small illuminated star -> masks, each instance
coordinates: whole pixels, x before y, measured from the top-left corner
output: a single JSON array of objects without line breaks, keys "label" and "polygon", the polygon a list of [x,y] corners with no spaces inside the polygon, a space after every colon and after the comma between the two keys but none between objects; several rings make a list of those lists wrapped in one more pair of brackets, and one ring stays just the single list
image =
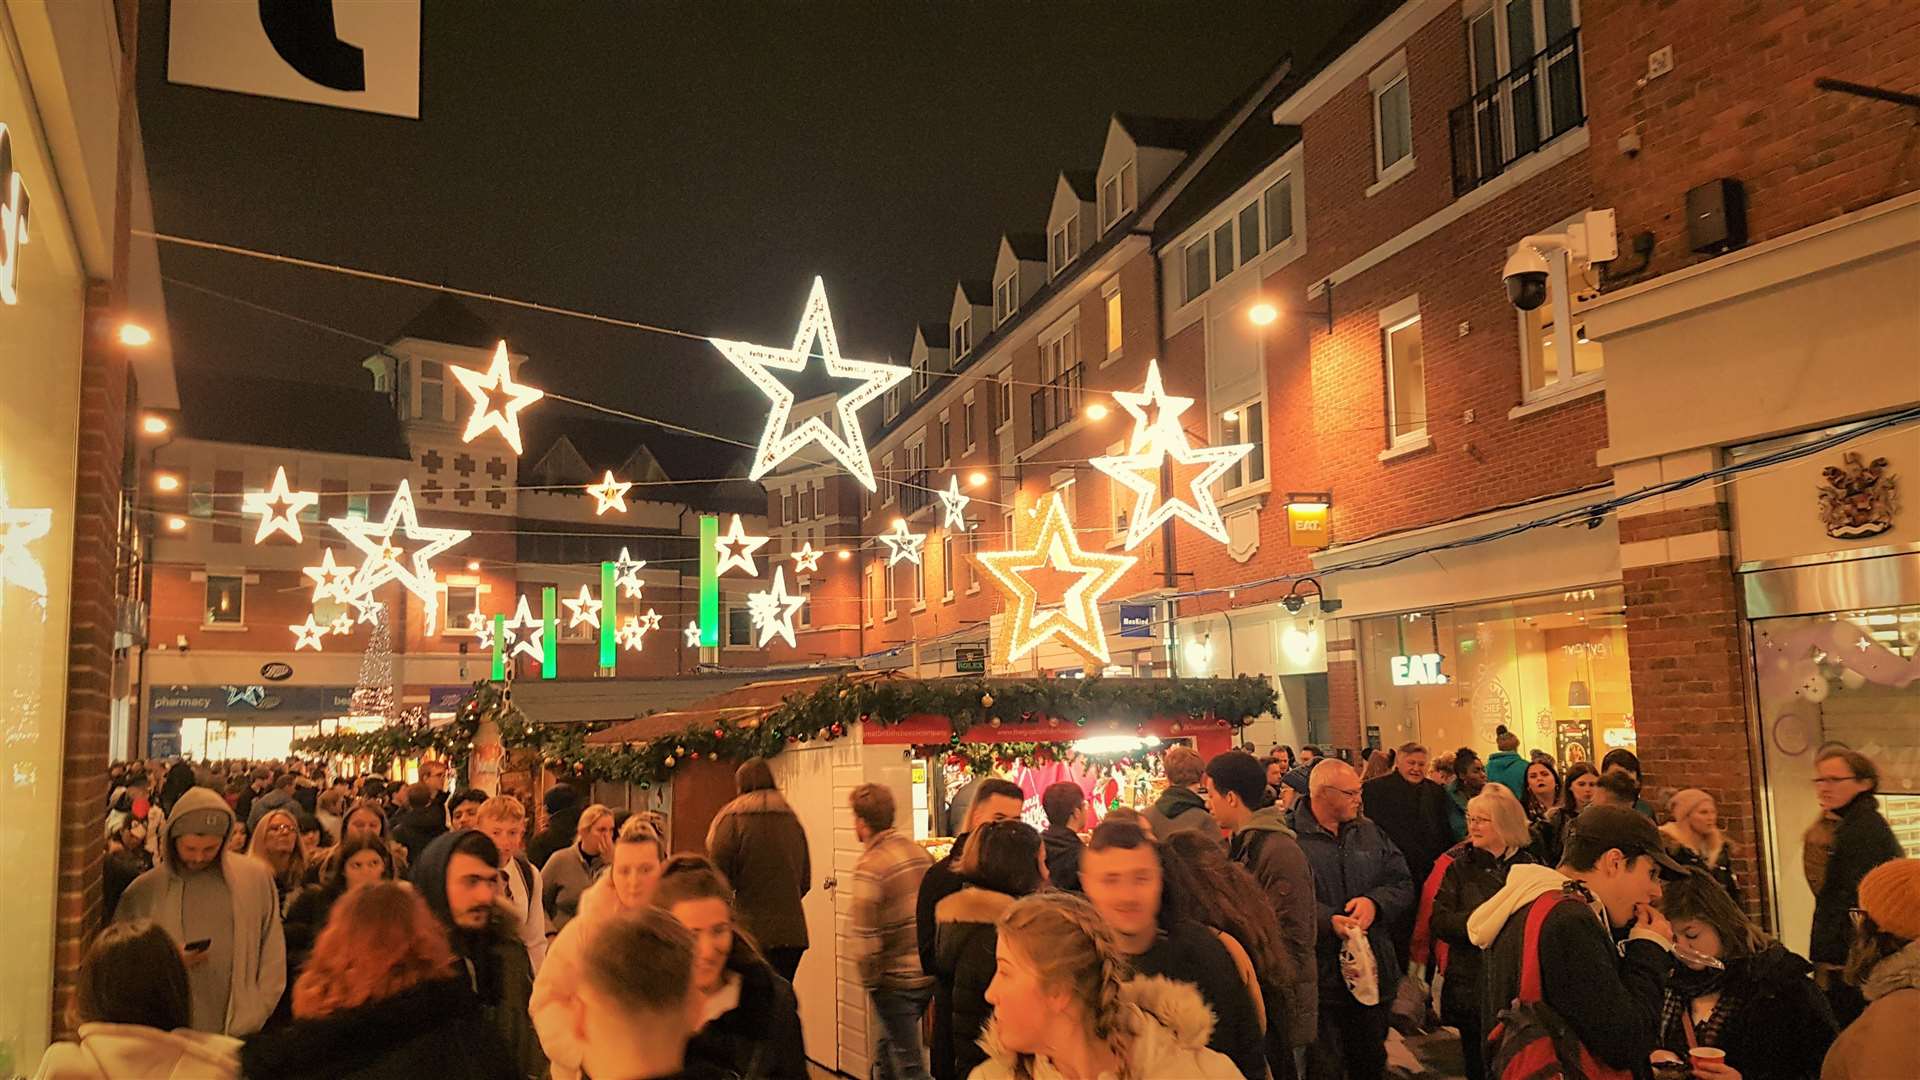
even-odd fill
[{"label": "small illuminated star", "polygon": [[1871,640],[1865,636],[1861,636],[1856,643],[1856,648],[1863,653],[1869,651],[1872,646]]},{"label": "small illuminated star", "polygon": [[316,604],[326,600],[343,601],[347,599],[355,572],[353,568],[340,566],[335,562],[331,547],[323,550],[322,560],[319,566],[303,568],[302,573],[316,582],[312,595],[312,601]]},{"label": "small illuminated star", "polygon": [[329,626],[329,632],[337,636],[349,635],[353,630],[355,623],[353,617],[343,611],[333,619]]},{"label": "small illuminated star", "polygon": [[972,499],[960,492],[958,476],[950,477],[949,489],[938,493],[943,503],[944,513],[943,527],[949,529],[957,528],[963,531],[967,528],[963,510]]},{"label": "small illuminated star", "polygon": [[[1111,395],[1135,420],[1129,443],[1128,454],[1137,454],[1143,451],[1157,434],[1163,438],[1182,433],[1178,417],[1195,402],[1192,398],[1166,395],[1156,359],[1151,358],[1142,392],[1116,391]],[[1148,409],[1155,409],[1154,415],[1149,416]]]},{"label": "small illuminated star", "polygon": [[644,581],[641,572],[646,565],[646,560],[636,560],[631,558],[628,548],[623,547],[616,563],[616,582],[623,596],[630,599],[640,599],[643,594]]},{"label": "small illuminated star", "polygon": [[750,576],[757,576],[757,570],[753,558],[754,553],[769,541],[769,537],[748,535],[745,531],[741,515],[735,513],[727,531],[716,539],[716,546],[719,556],[715,571],[716,578],[735,568],[742,569]]},{"label": "small illuminated star", "polygon": [[662,617],[654,609],[650,608],[639,618],[647,632],[658,630],[662,623]]},{"label": "small illuminated star", "polygon": [[769,591],[752,593],[748,597],[749,608],[760,631],[758,645],[763,648],[777,636],[784,640],[789,648],[797,647],[793,621],[796,614],[807,602],[806,594],[791,594],[787,592],[783,567],[777,567]]},{"label": "small illuminated star", "polygon": [[790,557],[795,561],[796,573],[803,571],[817,571],[819,561],[824,553],[814,550],[809,540],[798,550],[791,553]]},{"label": "small illuminated star", "polygon": [[596,501],[595,515],[603,515],[610,511],[625,513],[627,509],[625,498],[627,492],[634,486],[632,482],[617,481],[609,469],[601,483],[586,488],[587,493],[593,496]]},{"label": "small illuminated star", "polygon": [[507,344],[502,340],[498,345],[488,369],[484,372],[450,364],[446,366],[473,399],[474,412],[462,436],[462,442],[470,443],[490,429],[498,431],[517,455],[523,452],[518,414],[521,410],[542,398],[545,393],[533,387],[512,382]]},{"label": "small illuminated star", "polygon": [[242,503],[244,513],[262,515],[254,542],[259,544],[276,532],[283,534],[298,544],[303,539],[298,516],[304,509],[318,505],[320,494],[310,491],[291,491],[285,469],[283,465],[277,469],[272,485],[265,492],[245,492]]},{"label": "small illuminated star", "polygon": [[637,652],[642,651],[644,637],[648,629],[643,619],[635,616],[628,616],[622,622],[616,634],[616,642],[620,647]]},{"label": "small illuminated star", "polygon": [[694,648],[700,647],[701,630],[697,621],[690,621],[684,629],[683,634],[685,641],[685,647]]},{"label": "small illuminated star", "polygon": [[887,564],[890,568],[903,559],[917,565],[921,563],[921,550],[926,536],[908,532],[903,520],[896,519],[890,532],[882,534],[876,539],[890,549]]},{"label": "small illuminated star", "polygon": [[316,623],[310,612],[303,624],[289,624],[289,629],[296,634],[295,652],[306,647],[316,651],[323,651],[322,640],[328,631],[326,627]]},{"label": "small illuminated star", "polygon": [[602,601],[593,597],[588,587],[582,584],[578,598],[563,598],[562,602],[569,612],[568,630],[584,623],[599,629]]},{"label": "small illuminated star", "polygon": [[33,594],[39,602],[48,598],[48,585],[42,565],[27,548],[28,544],[46,537],[50,532],[53,515],[51,508],[15,508],[9,504],[4,483],[0,483],[0,587],[10,582]]},{"label": "small illuminated star", "polygon": [[533,616],[530,610],[528,596],[521,594],[514,615],[503,622],[511,647],[508,655],[526,654],[537,664],[545,664],[544,643],[545,628],[543,619]]}]

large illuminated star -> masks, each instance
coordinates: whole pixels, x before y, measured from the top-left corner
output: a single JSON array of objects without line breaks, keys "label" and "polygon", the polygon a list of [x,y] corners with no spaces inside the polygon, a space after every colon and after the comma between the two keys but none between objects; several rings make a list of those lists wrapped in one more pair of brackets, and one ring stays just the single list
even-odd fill
[{"label": "large illuminated star", "polygon": [[796,614],[806,603],[806,594],[789,594],[786,589],[783,567],[776,566],[774,578],[768,591],[749,594],[747,600],[754,624],[761,630],[758,645],[764,649],[777,635],[791,648],[797,647],[793,621]]},{"label": "large illuminated star", "polygon": [[473,399],[474,411],[462,436],[463,442],[470,443],[489,430],[498,431],[517,455],[523,452],[518,413],[543,397],[544,391],[512,380],[506,342],[502,340],[497,347],[489,367],[485,372],[450,364],[446,366]]},{"label": "large illuminated star", "polygon": [[580,589],[578,598],[563,598],[562,602],[568,610],[569,618],[567,626],[570,631],[584,622],[597,630],[600,625],[602,602],[598,599],[594,598],[588,586],[583,584]]},{"label": "large illuminated star", "polygon": [[903,520],[896,519],[891,530],[878,536],[877,540],[889,548],[887,563],[889,568],[904,559],[916,565],[921,564],[922,546],[925,540],[925,535],[909,533]]},{"label": "large illuminated star", "polygon": [[243,509],[245,513],[262,515],[254,542],[258,545],[275,532],[282,533],[298,544],[303,538],[298,516],[304,509],[317,505],[320,494],[310,491],[291,491],[285,469],[282,465],[277,470],[271,486],[265,492],[246,492],[243,496]]},{"label": "large illuminated star", "polygon": [[[468,530],[425,528],[419,524],[408,481],[402,479],[382,522],[376,525],[358,517],[329,518],[329,525],[367,556],[351,582],[346,599],[369,596],[379,587],[395,580],[420,599],[426,610],[425,630],[432,634],[438,609],[437,583],[429,561],[470,537]],[[396,530],[413,542],[425,542],[408,555],[406,565],[401,562],[402,551],[391,542]]]},{"label": "large illuminated star", "polygon": [[[785,349],[715,338],[709,340],[766,395],[773,404],[748,477],[757,480],[811,442],[819,444],[870,491],[878,490],[857,414],[860,408],[906,378],[910,372],[906,367],[848,359],[840,354],[822,279],[816,277],[791,348]],[[829,377],[862,380],[862,386],[838,397],[835,407],[843,437],[819,416],[810,417],[793,430],[787,430],[796,397],[773,372],[799,373],[806,370],[816,339]]]},{"label": "large illuminated star", "polygon": [[[975,554],[976,562],[1014,602],[1006,620],[1007,631],[995,645],[1004,650],[1003,663],[1011,663],[1026,656],[1050,637],[1056,638],[1096,664],[1105,665],[1110,657],[1097,607],[1102,597],[1137,561],[1133,556],[1090,553],[1080,548],[1071,522],[1057,493],[1049,493],[1043,500],[1037,525],[1032,527],[1031,544],[1023,549]],[[1044,569],[1081,576],[1079,580],[1067,588],[1056,606],[1045,607],[1037,589],[1024,575]]]},{"label": "large illuminated star", "polygon": [[[1137,454],[1091,458],[1089,463],[1135,495],[1124,545],[1130,551],[1150,537],[1163,523],[1178,517],[1223,545],[1230,540],[1212,489],[1215,483],[1254,449],[1250,443],[1198,449],[1189,445],[1183,432],[1169,436],[1154,434],[1147,449]],[[1161,463],[1172,462],[1173,484],[1188,488],[1188,494],[1161,498]],[[1202,466],[1196,473],[1191,466]]]},{"label": "large illuminated star", "polygon": [[307,647],[315,651],[323,651],[322,639],[328,632],[327,628],[315,622],[313,615],[309,613],[303,624],[293,624],[288,627],[296,635],[295,652]]},{"label": "large illuminated star", "polygon": [[320,565],[303,568],[302,573],[316,582],[311,601],[316,604],[328,600],[345,602],[352,591],[351,586],[355,573],[354,568],[336,565],[331,548],[323,549],[323,556]]},{"label": "large illuminated star", "polygon": [[44,508],[14,508],[9,503],[4,482],[0,480],[0,587],[10,583],[26,590],[43,602],[48,598],[48,586],[43,566],[27,548],[28,544],[46,537],[50,532],[53,510]]},{"label": "large illuminated star", "polygon": [[790,557],[794,560],[797,574],[803,571],[812,571],[817,572],[819,561],[824,553],[814,550],[809,540],[800,549],[791,553]]},{"label": "large illuminated star", "polygon": [[1195,402],[1192,398],[1169,395],[1165,393],[1156,358],[1150,359],[1143,390],[1139,392],[1115,391],[1112,396],[1134,419],[1134,427],[1129,441],[1128,454],[1137,454],[1146,449],[1155,432],[1170,435],[1181,434],[1180,415]]},{"label": "large illuminated star", "polygon": [[966,530],[964,511],[971,498],[960,492],[958,476],[952,476],[948,489],[938,493],[943,505],[944,514],[943,527],[951,530],[957,528],[962,531]]},{"label": "large illuminated star", "polygon": [[753,553],[770,540],[767,536],[750,536],[745,532],[741,515],[735,514],[726,532],[718,537],[715,542],[719,557],[715,571],[716,578],[735,568],[743,569],[748,575],[757,577],[757,570],[753,558]]},{"label": "large illuminated star", "polygon": [[623,547],[616,564],[616,583],[622,595],[630,599],[639,599],[643,596],[644,581],[641,572],[646,565],[646,560],[631,559],[628,548]]},{"label": "large illuminated star", "polygon": [[511,647],[507,652],[508,657],[523,653],[533,659],[534,663],[544,665],[544,623],[542,618],[534,617],[530,610],[528,596],[521,594],[514,615],[504,621],[503,627]]},{"label": "large illuminated star", "polygon": [[625,513],[627,509],[625,500],[626,494],[635,484],[617,480],[609,469],[600,483],[586,488],[587,493],[593,496],[596,501],[596,516],[603,515],[611,511]]}]

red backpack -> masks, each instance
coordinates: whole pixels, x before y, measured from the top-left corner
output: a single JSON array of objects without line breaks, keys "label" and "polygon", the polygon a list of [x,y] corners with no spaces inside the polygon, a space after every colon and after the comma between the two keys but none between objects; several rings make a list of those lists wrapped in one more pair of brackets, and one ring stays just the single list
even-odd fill
[{"label": "red backpack", "polygon": [[1562,902],[1580,902],[1558,890],[1537,898],[1530,906],[1524,934],[1519,993],[1510,1006],[1501,1012],[1487,1039],[1488,1075],[1503,1080],[1632,1080],[1632,1071],[1608,1066],[1592,1056],[1563,1018],[1543,1001],[1538,941],[1547,916]]}]

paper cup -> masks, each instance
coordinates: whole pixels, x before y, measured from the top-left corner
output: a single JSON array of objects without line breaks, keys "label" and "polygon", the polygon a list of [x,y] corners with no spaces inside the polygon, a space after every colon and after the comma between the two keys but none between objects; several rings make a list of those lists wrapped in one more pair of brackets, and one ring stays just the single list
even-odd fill
[{"label": "paper cup", "polygon": [[1714,1064],[1723,1064],[1726,1057],[1724,1050],[1712,1047],[1694,1047],[1689,1050],[1689,1059],[1694,1063],[1710,1062]]}]

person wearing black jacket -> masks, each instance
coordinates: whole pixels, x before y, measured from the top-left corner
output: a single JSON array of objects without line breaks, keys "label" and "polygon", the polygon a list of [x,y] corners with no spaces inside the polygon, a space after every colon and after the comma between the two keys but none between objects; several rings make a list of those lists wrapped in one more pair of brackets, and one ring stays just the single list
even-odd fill
[{"label": "person wearing black jacket", "polygon": [[1233,958],[1215,932],[1190,918],[1188,902],[1169,886],[1157,844],[1137,820],[1109,819],[1095,829],[1081,860],[1082,886],[1086,896],[1113,932],[1116,943],[1138,976],[1159,976],[1195,987],[1216,1019],[1208,1047],[1230,1058],[1248,1080],[1261,1080],[1268,1074],[1261,1018]]},{"label": "person wearing black jacket", "polygon": [[1532,836],[1524,810],[1503,785],[1490,784],[1467,805],[1468,840],[1449,851],[1450,862],[1435,892],[1431,916],[1431,935],[1448,945],[1440,1005],[1442,1021],[1460,1031],[1466,1080],[1485,1080],[1484,1038],[1487,1026],[1480,998],[1482,951],[1469,940],[1467,926],[1470,916],[1503,888],[1513,865],[1537,862],[1527,848]]},{"label": "person wearing black jacket", "polygon": [[663,870],[653,903],[679,921],[693,936],[692,986],[695,993],[704,999],[706,1020],[686,1046],[686,1064],[744,1080],[807,1080],[809,1075],[795,994],[790,983],[773,969],[746,934],[736,929],[735,894],[729,880],[704,857],[684,853],[671,859]]},{"label": "person wearing black jacket", "polygon": [[1821,974],[1836,1019],[1844,1029],[1866,1008],[1859,991],[1839,977],[1839,969],[1846,963],[1851,935],[1850,910],[1857,905],[1859,882],[1879,864],[1904,856],[1903,849],[1879,810],[1875,796],[1880,778],[1876,764],[1864,755],[1837,745],[1823,750],[1816,759],[1814,784],[1817,798],[1825,814],[1836,820],[1822,882],[1816,893],[1808,956]]},{"label": "person wearing black jacket", "polygon": [[1839,1032],[1827,1001],[1812,979],[1812,965],[1769,937],[1745,915],[1710,873],[1697,867],[1686,878],[1666,884],[1660,906],[1674,928],[1677,961],[1665,996],[1660,1040],[1662,1048],[1683,1061],[1693,1046],[1711,1046],[1725,1051],[1724,1065],[1744,1080],[1814,1080],[1821,1075],[1823,1059]]},{"label": "person wearing black jacket", "polygon": [[1054,888],[1079,892],[1079,860],[1084,844],[1078,833],[1085,825],[1087,797],[1078,784],[1071,781],[1062,781],[1049,786],[1042,794],[1042,807],[1049,823],[1043,834],[1049,879]]},{"label": "person wearing black jacket", "polygon": [[[1668,920],[1652,906],[1661,897],[1661,873],[1685,874],[1666,853],[1653,821],[1625,807],[1593,806],[1582,812],[1568,827],[1560,867],[1518,865],[1511,868],[1505,886],[1467,919],[1471,943],[1484,951],[1481,1014],[1491,1028],[1519,994],[1527,924],[1536,901],[1554,902],[1540,927],[1537,956],[1544,1004],[1556,1013],[1587,1052],[1606,1065],[1644,1075],[1657,1042],[1664,996],[1672,964],[1673,932]],[[1624,944],[1615,945],[1616,931],[1626,931]],[[1488,1044],[1489,1065],[1500,1047]]]},{"label": "person wearing black jacket", "polygon": [[392,825],[392,837],[406,849],[409,863],[417,861],[421,853],[431,841],[447,832],[446,816],[443,808],[434,806],[432,789],[424,783],[417,783],[405,789],[406,809],[395,818]]},{"label": "person wearing black jacket", "polygon": [[[1391,937],[1415,906],[1417,895],[1403,856],[1384,830],[1360,813],[1362,788],[1355,770],[1342,760],[1328,759],[1313,769],[1309,799],[1296,808],[1295,822],[1300,844],[1311,868],[1315,893],[1319,1039],[1308,1050],[1309,1076],[1344,1076],[1354,1080],[1376,1080],[1386,1075],[1386,1043],[1392,998],[1403,970]],[[1341,972],[1339,958],[1349,928],[1363,931],[1374,954],[1380,1002],[1362,1006],[1352,995]]]},{"label": "person wearing black jacket", "polygon": [[[1448,814],[1448,796],[1445,788],[1427,778],[1429,755],[1426,747],[1414,741],[1397,748],[1393,771],[1362,784],[1363,813],[1379,826],[1401,851],[1416,889],[1425,883],[1439,855],[1453,845]],[[1409,954],[1413,911],[1394,929],[1393,944],[1403,960]]]},{"label": "person wearing black jacket", "polygon": [[566,784],[557,784],[545,793],[542,802],[547,814],[546,824],[529,841],[526,854],[532,865],[542,868],[554,854],[576,842],[579,819],[585,806],[578,791]]},{"label": "person wearing black jacket", "polygon": [[967,885],[937,905],[935,963],[928,971],[945,992],[933,1018],[936,1031],[945,1034],[941,1042],[952,1047],[952,1059],[934,1059],[932,1071],[937,1080],[968,1077],[988,1056],[977,1043],[994,1009],[985,996],[996,972],[997,920],[1017,899],[1037,891],[1046,883],[1041,872],[1042,837],[1030,826],[1020,821],[986,822],[973,832],[959,870]]},{"label": "person wearing black jacket", "polygon": [[[923,877],[916,901],[916,942],[923,972],[933,972],[936,963],[937,907],[940,902],[960,890],[965,885],[957,869],[972,829],[989,822],[1019,820],[1024,806],[1024,795],[1018,786],[1002,778],[987,778],[979,781],[969,808],[968,831],[957,835],[947,855],[932,865]],[[952,1060],[954,1051],[942,1028],[936,1024],[929,1047],[932,1061]],[[941,1008],[951,1008],[950,987],[936,979],[933,1006],[937,1014]]]},{"label": "person wearing black jacket", "polygon": [[516,1076],[544,1076],[548,1068],[529,1011],[533,980],[531,962],[512,916],[498,903],[500,858],[496,844],[485,834],[473,829],[445,834],[428,844],[411,870],[410,881],[448,932],[453,950],[482,1009],[505,1043]]}]

